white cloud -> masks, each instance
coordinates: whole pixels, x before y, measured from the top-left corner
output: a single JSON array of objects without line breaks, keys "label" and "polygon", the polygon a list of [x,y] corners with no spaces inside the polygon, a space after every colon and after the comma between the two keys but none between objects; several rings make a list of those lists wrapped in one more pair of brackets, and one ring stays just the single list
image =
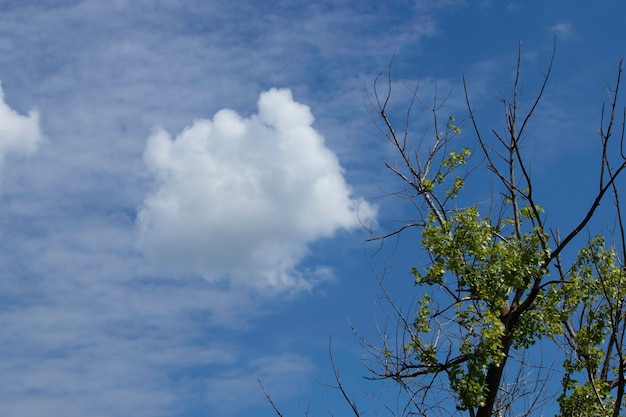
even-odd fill
[{"label": "white cloud", "polygon": [[148,139],[144,159],[157,184],[157,188],[145,198],[137,219],[140,235],[140,247],[161,260],[187,267],[213,281],[227,279],[234,286],[282,289],[298,289],[310,287],[312,278],[298,272],[297,265],[307,253],[307,244],[318,239],[331,236],[338,230],[356,228],[359,224],[358,217],[374,217],[374,208],[363,200],[353,198],[337,158],[312,126],[313,117],[308,107],[294,101],[288,89],[273,89],[261,94],[258,104],[258,114],[244,119],[232,110],[221,110],[210,120],[197,120],[174,139],[163,129],[156,130]]},{"label": "white cloud", "polygon": [[44,139],[39,125],[39,113],[35,110],[31,110],[27,116],[21,115],[6,104],[4,97],[4,93],[0,84],[0,165],[7,154],[14,154],[20,156],[28,156],[34,153],[37,149],[38,144]]}]

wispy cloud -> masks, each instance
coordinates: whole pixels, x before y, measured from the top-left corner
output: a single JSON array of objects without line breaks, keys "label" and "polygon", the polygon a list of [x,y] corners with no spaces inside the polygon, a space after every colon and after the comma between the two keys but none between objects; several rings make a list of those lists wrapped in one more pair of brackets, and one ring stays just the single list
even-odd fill
[{"label": "wispy cloud", "polygon": [[564,22],[560,22],[551,27],[551,31],[557,35],[564,37],[569,37],[573,36],[574,32],[574,26],[572,23]]},{"label": "wispy cloud", "polygon": [[227,371],[209,378],[207,385],[207,400],[215,409],[224,412],[233,412],[263,402],[258,382],[260,381],[265,389],[272,393],[273,400],[279,401],[299,394],[306,385],[314,369],[314,365],[309,358],[296,354],[287,354],[258,357],[246,363],[244,367]]},{"label": "wispy cloud", "polygon": [[507,5],[506,10],[506,11],[512,14],[519,10],[521,7],[521,5],[517,2],[511,2]]}]

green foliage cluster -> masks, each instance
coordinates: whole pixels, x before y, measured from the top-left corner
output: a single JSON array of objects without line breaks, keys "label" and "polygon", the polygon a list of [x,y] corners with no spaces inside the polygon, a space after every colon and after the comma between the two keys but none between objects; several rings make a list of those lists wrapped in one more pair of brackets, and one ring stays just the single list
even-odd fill
[{"label": "green foliage cluster", "polygon": [[[519,209],[518,216],[505,218],[497,221],[481,216],[477,205],[456,210],[442,223],[431,213],[422,231],[421,245],[433,260],[425,270],[411,269],[416,285],[436,286],[444,289],[453,300],[453,316],[449,321],[458,325],[458,357],[462,359],[447,366],[443,365],[450,352],[425,341],[433,330],[431,323],[436,317],[429,294],[425,292],[420,300],[413,326],[412,339],[404,348],[418,362],[438,371],[444,368],[461,411],[485,405],[487,368],[503,366],[510,349],[526,349],[545,336],[553,340],[564,335],[563,324],[578,314],[581,318],[579,327],[570,335],[576,347],[575,359],[564,359],[563,393],[559,399],[563,416],[591,416],[610,415],[613,398],[610,394],[610,383],[599,375],[590,382],[578,381],[575,376],[583,372],[595,372],[605,359],[606,340],[616,331],[611,320],[618,320],[623,308],[624,268],[620,266],[615,248],[606,249],[603,237],[596,237],[581,249],[576,261],[567,275],[567,280],[549,281],[550,248],[545,246],[550,237],[534,222],[536,214],[542,212],[540,207],[525,206]],[[519,313],[514,326],[509,328],[510,338],[505,338],[511,303],[519,305],[537,282],[546,282],[534,296],[536,300]],[[468,161],[469,152],[465,149],[459,154],[452,152],[442,165],[452,170]],[[527,231],[519,235],[515,230],[515,217]]]},{"label": "green foliage cluster", "polygon": [[[490,369],[503,367],[512,349],[527,349],[546,336],[552,340],[566,337],[573,348],[563,362],[562,395],[558,398],[562,416],[608,416],[614,413],[611,378],[623,378],[622,345],[615,340],[607,345],[608,339],[617,337],[624,312],[624,298],[625,272],[614,247],[606,248],[603,237],[596,237],[581,249],[573,266],[558,279],[550,281],[551,249],[547,243],[550,239],[536,216],[544,211],[538,206],[528,204],[518,209],[517,214],[495,220],[481,215],[477,205],[454,210],[443,220],[431,212],[421,232],[421,245],[432,261],[427,268],[412,268],[415,285],[441,288],[453,300],[446,310],[448,323],[454,323],[457,342],[454,360],[450,360],[451,348],[443,349],[434,343],[426,343],[433,331],[441,332],[441,326],[433,325],[441,315],[428,292],[421,296],[413,324],[411,341],[404,348],[414,361],[434,373],[445,372],[459,410],[474,410],[485,405],[489,385],[487,380]],[[452,152],[440,163],[446,174],[437,173],[435,184],[443,183],[442,179],[468,160],[470,153],[466,147],[459,153]],[[463,185],[458,176],[445,193],[446,197],[456,197]],[[513,197],[505,199],[505,212],[514,210]],[[617,362],[608,349],[619,349]],[[435,192],[431,182],[426,181],[428,192]],[[577,317],[575,330],[570,321]]]},{"label": "green foliage cluster", "polygon": [[[508,308],[513,293],[528,290],[532,283],[548,274],[544,264],[546,253],[542,246],[546,236],[536,229],[523,234],[518,239],[513,232],[505,237],[499,232],[507,224],[491,224],[490,219],[481,217],[475,205],[455,212],[448,220],[440,224],[432,214],[422,233],[422,246],[434,260],[425,272],[413,267],[412,271],[417,285],[445,286],[454,300],[454,316],[452,320],[462,328],[458,354],[464,358],[463,363],[454,365],[447,370],[452,388],[459,399],[460,408],[477,407],[484,403],[486,370],[490,365],[499,366],[505,361],[506,351],[503,345],[505,327],[502,310]],[[512,345],[516,348],[526,348],[555,326],[546,325],[546,319],[540,310],[529,310],[520,319],[513,334]],[[431,328],[428,322],[431,301],[427,293],[420,301],[414,333],[418,335],[429,332]],[[429,347],[430,362],[435,364],[433,348]],[[409,348],[424,347],[413,341]],[[423,360],[423,352],[418,352],[418,360]],[[523,210],[528,214],[531,210]]]},{"label": "green foliage cluster", "polygon": [[623,378],[624,354],[622,350],[624,309],[626,274],[624,267],[620,262],[615,247],[607,247],[603,236],[597,236],[581,249],[575,262],[572,266],[566,283],[551,286],[543,308],[553,305],[564,323],[573,316],[578,319],[576,329],[565,327],[565,332],[573,349],[572,354],[563,363],[564,374],[562,383],[563,392],[559,399],[562,416],[588,415],[601,416],[614,416],[615,397],[610,392]]}]

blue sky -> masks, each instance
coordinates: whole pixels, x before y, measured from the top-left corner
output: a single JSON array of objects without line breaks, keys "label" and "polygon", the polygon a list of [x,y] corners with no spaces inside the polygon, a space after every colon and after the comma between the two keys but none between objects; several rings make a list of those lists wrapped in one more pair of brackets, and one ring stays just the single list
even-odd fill
[{"label": "blue sky", "polygon": [[[400,301],[417,296],[408,272],[420,253],[411,234],[375,256],[360,222],[381,224],[411,216],[400,200],[383,197],[400,186],[383,166],[392,155],[367,114],[365,92],[395,54],[393,72],[398,96],[393,108],[400,116],[407,97],[400,86],[421,80],[420,95],[431,101],[435,90],[451,94],[443,113],[465,117],[461,78],[465,73],[476,110],[487,129],[501,128],[496,95],[510,90],[519,40],[523,42],[523,97],[531,97],[558,37],[553,79],[527,142],[544,207],[561,210],[553,225],[566,228],[583,209],[592,170],[588,163],[596,135],[605,79],[613,80],[619,59],[626,54],[626,6],[623,2],[407,0],[379,2],[356,1],[35,0],[0,0],[0,224],[0,414],[8,416],[122,417],[273,416],[256,383],[259,377],[285,414],[296,415],[309,404],[321,416],[327,407],[346,413],[336,391],[323,386],[333,381],[328,358],[329,336],[347,388],[363,401],[364,354],[349,325],[367,337],[377,337],[373,321],[380,295],[372,272],[387,269],[386,282]],[[415,129],[425,129],[427,114],[416,118]],[[565,186],[552,187],[555,175],[565,180]]]}]

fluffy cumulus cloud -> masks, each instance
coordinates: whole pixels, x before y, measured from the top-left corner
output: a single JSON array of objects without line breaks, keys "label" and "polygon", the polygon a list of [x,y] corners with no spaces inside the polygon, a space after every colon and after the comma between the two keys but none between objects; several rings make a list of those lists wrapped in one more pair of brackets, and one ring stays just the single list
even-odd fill
[{"label": "fluffy cumulus cloud", "polygon": [[31,110],[27,116],[21,115],[10,107],[5,101],[4,93],[0,84],[0,165],[8,154],[13,154],[19,156],[27,156],[33,154],[37,149],[39,143],[44,139],[39,124],[39,113],[35,110]]},{"label": "fluffy cumulus cloud", "polygon": [[148,138],[144,159],[156,182],[156,188],[146,197],[138,214],[140,245],[146,252],[171,264],[188,267],[213,281],[227,280],[232,286],[286,289],[308,288],[311,279],[298,272],[297,266],[307,253],[307,244],[318,239],[331,236],[338,230],[356,228],[360,219],[374,216],[374,208],[362,199],[353,198],[336,155],[325,146],[323,138],[312,126],[313,117],[308,107],[293,100],[291,92],[286,89],[273,89],[261,94],[258,104],[258,114],[244,119],[232,110],[224,109],[215,114],[212,120],[197,120],[173,139],[164,129],[157,130]]}]

